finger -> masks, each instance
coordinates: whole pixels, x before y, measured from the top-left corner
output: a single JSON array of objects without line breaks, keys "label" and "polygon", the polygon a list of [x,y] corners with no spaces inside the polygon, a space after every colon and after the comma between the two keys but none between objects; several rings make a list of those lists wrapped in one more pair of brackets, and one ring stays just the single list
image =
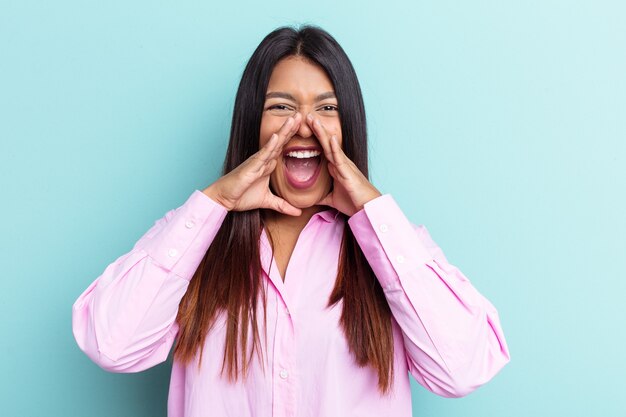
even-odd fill
[{"label": "finger", "polygon": [[278,136],[275,132],[270,138],[266,144],[257,152],[257,156],[264,158],[262,159],[267,159],[267,158],[272,152],[275,149],[278,142]]},{"label": "finger", "polygon": [[277,158],[282,150],[282,146],[293,136],[299,127],[299,123],[301,119],[301,116],[298,112],[294,117],[290,117],[286,120],[278,131],[272,135],[266,144],[250,158],[252,166],[250,167],[254,172],[258,172],[264,169],[267,163],[272,160]]},{"label": "finger", "polygon": [[284,144],[296,133],[300,126],[302,116],[298,111],[293,117],[289,117],[281,127],[277,133],[279,137],[278,147],[279,153]]},{"label": "finger", "polygon": [[272,150],[267,159],[274,159],[278,157],[281,153],[284,146],[299,129],[302,117],[300,113],[296,113],[296,115],[292,117],[289,117],[281,127],[275,134],[277,135],[278,139],[276,146]]},{"label": "finger", "polygon": [[334,164],[334,160],[330,143],[330,135],[323,124],[320,119],[314,118],[313,123],[313,127],[317,137],[324,151],[326,159]]},{"label": "finger", "polygon": [[321,145],[323,149],[327,160],[334,162],[332,158],[332,153],[330,143],[330,137],[329,133],[325,128],[319,119],[313,116],[310,112],[307,116],[307,121],[313,130]]},{"label": "finger", "polygon": [[327,166],[329,174],[330,174],[332,178],[336,179],[336,175],[337,175],[336,169],[333,164],[329,163]]},{"label": "finger", "polygon": [[300,216],[302,212],[301,209],[295,207],[290,204],[285,200],[277,196],[271,195],[267,201],[263,208],[268,208],[279,212],[287,215],[296,216]]},{"label": "finger", "polygon": [[270,175],[275,169],[277,165],[277,160],[275,159],[271,159],[264,164],[259,174],[259,177],[264,177]]},{"label": "finger", "polygon": [[278,134],[273,134],[265,145],[258,151],[241,164],[240,169],[245,170],[249,170],[256,174],[262,173],[266,169],[268,164],[275,159],[273,156],[277,147],[278,141]]},{"label": "finger", "polygon": [[[293,135],[298,130],[301,119],[301,114],[297,113],[294,117],[290,117],[286,120],[278,131],[272,135],[266,144],[258,151],[242,163],[241,169],[250,170],[257,176],[261,176],[266,175],[267,167],[270,162],[276,159],[281,152],[283,146]],[[268,171],[272,172],[275,167],[275,165]]]},{"label": "finger", "polygon": [[341,148],[335,135],[333,135],[330,140],[331,150],[333,157],[333,164],[337,174],[338,174],[343,178],[347,178],[354,173],[350,166],[349,162],[351,162],[343,152]]},{"label": "finger", "polygon": [[[299,126],[299,122],[301,118],[298,112],[294,117],[289,116],[281,126],[278,131],[273,134],[271,138],[275,136],[277,137],[277,141],[276,146],[271,149],[275,153],[284,143],[289,138],[293,135]],[[269,143],[269,140],[266,145],[266,147]]]}]

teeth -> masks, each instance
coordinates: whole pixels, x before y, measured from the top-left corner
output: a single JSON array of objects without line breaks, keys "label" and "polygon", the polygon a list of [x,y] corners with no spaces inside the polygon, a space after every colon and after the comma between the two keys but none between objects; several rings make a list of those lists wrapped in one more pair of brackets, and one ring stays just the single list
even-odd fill
[{"label": "teeth", "polygon": [[316,157],[320,155],[320,152],[315,150],[311,150],[313,151],[292,151],[287,153],[286,155],[290,157],[302,159],[303,158],[309,158]]}]

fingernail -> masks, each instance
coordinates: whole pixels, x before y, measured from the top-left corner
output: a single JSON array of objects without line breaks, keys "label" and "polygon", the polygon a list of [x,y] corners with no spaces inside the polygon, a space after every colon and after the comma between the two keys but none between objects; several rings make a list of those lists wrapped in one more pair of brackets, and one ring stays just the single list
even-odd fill
[{"label": "fingernail", "polygon": [[307,116],[308,121],[312,121],[313,119],[312,113],[311,115],[310,112]]},{"label": "fingernail", "polygon": [[291,124],[294,120],[293,117],[290,116],[287,120],[287,124]]}]

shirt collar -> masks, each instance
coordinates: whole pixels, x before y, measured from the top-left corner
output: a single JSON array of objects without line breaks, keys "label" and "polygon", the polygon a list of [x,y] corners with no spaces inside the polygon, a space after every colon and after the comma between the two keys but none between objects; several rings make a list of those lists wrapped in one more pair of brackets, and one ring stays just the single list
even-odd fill
[{"label": "shirt collar", "polygon": [[332,208],[328,208],[330,209],[325,210],[315,213],[315,216],[319,216],[322,219],[328,223],[336,222],[339,217],[340,213],[337,209]]}]

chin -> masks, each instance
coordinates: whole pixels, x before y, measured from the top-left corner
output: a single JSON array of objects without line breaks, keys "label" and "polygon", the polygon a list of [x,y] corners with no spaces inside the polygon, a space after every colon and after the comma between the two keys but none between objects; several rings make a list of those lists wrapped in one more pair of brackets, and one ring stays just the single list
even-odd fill
[{"label": "chin", "polygon": [[315,183],[310,187],[302,189],[298,189],[290,186],[283,173],[277,172],[275,176],[270,182],[270,188],[273,193],[287,201],[288,203],[297,208],[304,209],[315,206],[331,191],[331,183],[327,172],[322,172]]},{"label": "chin", "polygon": [[294,207],[301,209],[309,208],[317,205],[330,191],[330,185],[327,187],[317,187],[304,191],[280,190],[280,186],[278,193],[272,190],[274,193],[285,200]]},{"label": "chin", "polygon": [[311,197],[307,196],[290,195],[285,198],[285,200],[295,207],[302,209],[309,208],[316,205],[324,197],[315,196]]}]

